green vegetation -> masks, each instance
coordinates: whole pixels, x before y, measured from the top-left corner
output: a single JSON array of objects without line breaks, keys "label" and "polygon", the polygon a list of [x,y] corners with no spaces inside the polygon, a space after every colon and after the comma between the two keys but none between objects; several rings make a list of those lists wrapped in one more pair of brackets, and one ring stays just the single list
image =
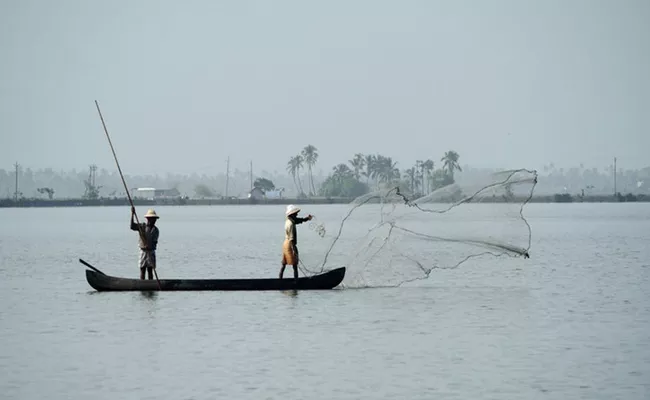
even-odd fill
[{"label": "green vegetation", "polygon": [[196,185],[194,191],[196,196],[200,198],[210,198],[215,197],[215,195],[214,191],[204,184],[198,184],[200,185]]},{"label": "green vegetation", "polygon": [[264,178],[258,178],[253,182],[253,187],[256,188],[260,189],[264,192],[266,192],[271,191],[275,189],[275,185],[274,184],[271,180]]},{"label": "green vegetation", "polygon": [[336,166],[335,165],[333,173],[328,176],[323,183],[320,189],[320,195],[326,197],[345,197],[352,198],[360,196],[368,192],[368,186],[366,183],[360,182],[351,169],[345,164],[340,164]]},{"label": "green vegetation", "polygon": [[428,194],[439,188],[454,183],[454,171],[462,171],[458,161],[460,157],[458,153],[452,150],[445,152],[441,160],[441,168],[436,170],[434,161],[430,159],[424,160],[416,160],[415,165],[401,172],[398,163],[391,158],[380,154],[367,154],[357,153],[346,163],[342,163],[335,166],[317,191],[314,185],[312,175],[312,169],[318,158],[317,148],[312,145],[307,145],[300,154],[290,157],[287,166],[287,170],[291,175],[300,197],[305,195],[300,177],[300,169],[307,165],[309,188],[309,198],[317,195],[327,197],[356,197],[380,188],[395,185],[399,185],[412,195],[419,196]]}]

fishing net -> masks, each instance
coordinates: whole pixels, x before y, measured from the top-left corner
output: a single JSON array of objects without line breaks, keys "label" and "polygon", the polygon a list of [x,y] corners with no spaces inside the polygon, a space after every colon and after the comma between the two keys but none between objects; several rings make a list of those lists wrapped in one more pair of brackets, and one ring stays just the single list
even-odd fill
[{"label": "fishing net", "polygon": [[466,179],[438,189],[423,197],[411,199],[397,186],[369,193],[354,200],[344,211],[338,227],[325,229],[326,221],[313,220],[307,225],[323,239],[303,241],[300,246],[301,269],[304,275],[310,276],[341,266],[347,266],[344,287],[373,286],[393,286],[428,277],[434,269],[456,268],[471,258],[482,256],[528,257],[531,244],[531,228],[523,215],[523,208],[530,200],[537,182],[537,172],[521,169],[499,172],[482,178]]}]

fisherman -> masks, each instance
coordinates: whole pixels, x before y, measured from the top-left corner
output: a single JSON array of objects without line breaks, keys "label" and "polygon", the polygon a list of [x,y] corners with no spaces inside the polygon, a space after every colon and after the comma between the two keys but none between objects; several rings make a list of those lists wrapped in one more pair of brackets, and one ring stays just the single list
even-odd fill
[{"label": "fisherman", "polygon": [[298,271],[299,255],[297,247],[297,234],[296,225],[304,222],[309,221],[313,218],[311,214],[304,218],[298,217],[298,213],[302,210],[294,205],[288,205],[286,209],[285,234],[285,239],[283,245],[283,249],[282,266],[279,274],[279,278],[282,279],[286,265],[288,264],[293,266],[294,274],[294,278],[297,283],[298,277]]},{"label": "fisherman", "polygon": [[153,271],[156,267],[156,250],[159,237],[159,229],[155,226],[156,222],[159,217],[153,209],[149,209],[145,215],[147,222],[138,224],[134,221],[135,213],[135,207],[131,208],[132,213],[131,216],[130,229],[134,231],[140,231],[139,238],[140,256],[139,260],[140,272],[140,279],[145,280],[145,269],[147,270],[149,280],[153,279]]}]

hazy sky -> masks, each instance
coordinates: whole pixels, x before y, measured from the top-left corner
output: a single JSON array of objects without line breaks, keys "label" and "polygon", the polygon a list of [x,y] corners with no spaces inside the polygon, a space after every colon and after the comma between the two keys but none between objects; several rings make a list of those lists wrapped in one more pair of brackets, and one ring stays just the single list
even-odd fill
[{"label": "hazy sky", "polygon": [[604,167],[617,155],[622,169],[650,166],[650,1],[644,0],[380,1],[376,0],[332,1],[180,1],[0,0],[0,168],[10,169],[16,160],[26,167],[85,168],[92,163],[111,170],[116,168],[93,101],[98,99],[124,173],[179,172],[215,173],[223,171],[230,154],[232,168],[246,169],[251,158],[255,169],[284,170],[289,157],[309,143],[320,149],[319,167],[329,170],[335,163],[347,161],[357,152],[391,155],[405,169],[416,159],[440,159],[445,150],[454,149],[461,155],[461,163],[475,166],[540,168],[551,161],[559,167],[575,166]]}]

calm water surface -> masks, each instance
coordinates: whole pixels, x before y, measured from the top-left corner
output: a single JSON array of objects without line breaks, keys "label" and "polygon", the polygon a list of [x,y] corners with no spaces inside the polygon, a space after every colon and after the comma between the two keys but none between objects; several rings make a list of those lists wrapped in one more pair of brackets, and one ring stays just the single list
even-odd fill
[{"label": "calm water surface", "polygon": [[[0,391],[2,399],[305,399],[650,399],[650,204],[532,204],[524,210],[533,229],[532,259],[476,258],[452,270],[435,270],[428,279],[396,288],[350,288],[321,292],[97,293],[88,286],[79,257],[112,275],[137,276],[137,234],[128,230],[129,208],[0,209]],[[284,207],[214,207],[159,207],[161,236],[158,273],[162,277],[276,277],[279,265]],[[336,225],[330,222],[345,209],[336,205],[306,207],[332,230]],[[303,225],[299,233],[302,253],[322,239]],[[431,252],[430,243],[412,251]]]}]

